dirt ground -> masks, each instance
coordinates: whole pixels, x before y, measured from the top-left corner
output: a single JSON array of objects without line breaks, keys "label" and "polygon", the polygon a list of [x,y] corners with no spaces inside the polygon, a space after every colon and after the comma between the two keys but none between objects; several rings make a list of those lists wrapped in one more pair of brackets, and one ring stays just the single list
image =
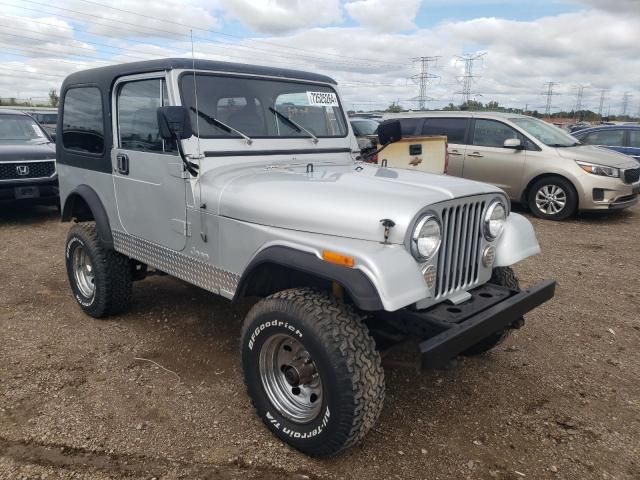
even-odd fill
[{"label": "dirt ground", "polygon": [[393,361],[394,355],[413,358],[410,344],[386,358],[387,400],[379,422],[360,445],[334,459],[314,461],[273,438],[254,413],[245,394],[239,364],[238,333],[249,304],[236,305],[170,277],[154,277],[135,284],[131,313],[101,322],[84,315],[70,294],[62,258],[68,224],[60,224],[55,209],[4,207],[0,213],[0,478],[70,478],[93,479],[119,478],[298,479],[309,478],[362,479],[640,479],[640,207],[611,216],[586,215],[560,224],[532,219],[544,253],[517,265],[516,271],[525,286],[545,278],[558,279],[557,298],[528,315],[526,325],[490,354],[480,358],[457,360],[444,369],[419,373]]}]

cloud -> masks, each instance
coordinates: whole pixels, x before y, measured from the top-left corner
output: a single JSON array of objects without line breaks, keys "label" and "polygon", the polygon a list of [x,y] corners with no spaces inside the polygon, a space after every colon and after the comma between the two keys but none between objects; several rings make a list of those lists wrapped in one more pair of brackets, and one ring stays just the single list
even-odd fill
[{"label": "cloud", "polygon": [[376,31],[387,32],[396,32],[409,30],[415,28],[414,20],[416,16],[422,0],[357,0],[345,4],[345,8],[349,15],[361,25]]},{"label": "cloud", "polygon": [[222,7],[228,11],[230,15],[256,32],[278,35],[310,27],[334,24],[342,21],[342,12],[339,0],[222,0]]},{"label": "cloud", "polygon": [[615,13],[621,13],[640,14],[640,1],[636,0],[574,0],[574,2],[592,7],[598,9]]}]

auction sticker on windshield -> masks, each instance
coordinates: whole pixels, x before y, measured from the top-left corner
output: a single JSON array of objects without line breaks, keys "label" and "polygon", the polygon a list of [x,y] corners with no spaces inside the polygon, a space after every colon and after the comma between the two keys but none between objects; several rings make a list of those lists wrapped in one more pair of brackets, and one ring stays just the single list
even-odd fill
[{"label": "auction sticker on windshield", "polygon": [[332,92],[314,92],[306,91],[309,105],[314,106],[337,107],[339,106],[338,100],[336,94]]}]

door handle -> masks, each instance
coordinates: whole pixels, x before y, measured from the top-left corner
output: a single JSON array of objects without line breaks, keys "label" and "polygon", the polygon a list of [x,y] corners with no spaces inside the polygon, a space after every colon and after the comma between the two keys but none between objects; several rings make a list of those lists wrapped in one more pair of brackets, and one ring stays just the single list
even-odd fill
[{"label": "door handle", "polygon": [[469,154],[468,155],[468,156],[473,157],[483,157],[483,155],[478,152],[473,152]]},{"label": "door handle", "polygon": [[462,155],[462,153],[461,153],[456,149],[453,149],[448,151],[448,153],[451,155]]},{"label": "door handle", "polygon": [[129,174],[129,158],[126,154],[122,153],[118,153],[116,157],[117,165],[117,169],[120,174],[127,175]]}]

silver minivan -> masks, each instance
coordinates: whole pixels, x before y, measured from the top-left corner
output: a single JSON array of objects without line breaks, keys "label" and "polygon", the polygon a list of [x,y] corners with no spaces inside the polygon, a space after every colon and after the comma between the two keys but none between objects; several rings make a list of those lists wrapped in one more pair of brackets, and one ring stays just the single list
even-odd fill
[{"label": "silver minivan", "polygon": [[392,118],[401,119],[403,135],[448,135],[449,159],[448,174],[494,184],[504,190],[512,200],[528,205],[534,214],[542,218],[562,220],[581,210],[610,210],[627,208],[637,203],[640,191],[640,169],[637,162],[627,156],[594,146],[583,145],[575,138],[556,127],[533,117],[508,113],[431,111],[427,112],[409,112],[385,115],[385,119]]}]

